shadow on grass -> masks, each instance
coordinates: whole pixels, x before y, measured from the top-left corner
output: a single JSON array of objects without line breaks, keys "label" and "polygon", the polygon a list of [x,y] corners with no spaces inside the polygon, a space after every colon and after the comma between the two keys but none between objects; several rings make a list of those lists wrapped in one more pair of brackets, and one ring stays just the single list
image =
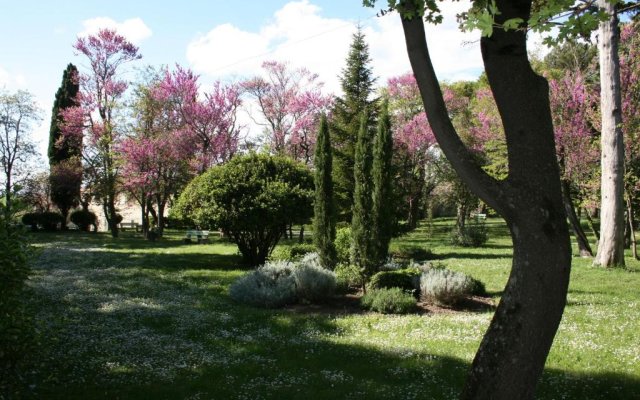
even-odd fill
[{"label": "shadow on grass", "polygon": [[[343,324],[338,324],[335,315],[257,309],[233,304],[225,294],[231,279],[225,272],[207,272],[208,276],[193,275],[179,281],[161,274],[150,274],[143,270],[124,276],[108,274],[87,281],[67,297],[68,291],[58,291],[57,306],[66,309],[63,320],[100,322],[101,328],[92,332],[98,339],[85,351],[62,360],[43,357],[48,362],[38,363],[39,373],[52,380],[39,382],[26,398],[67,399],[183,399],[239,399],[254,398],[277,399],[408,399],[412,398],[445,399],[455,398],[461,389],[469,367],[469,361],[445,355],[446,349],[428,346],[422,351],[394,345],[390,336],[380,336],[384,329],[378,323],[393,323],[394,317],[384,317],[345,333]],[[632,399],[640,393],[640,379],[622,374],[576,374],[547,368],[541,381],[537,399]],[[213,355],[191,365],[174,365],[176,371],[166,374],[150,374],[146,371],[156,363],[173,365],[182,361],[173,359],[171,351],[149,344],[150,355],[146,351],[147,341],[156,339],[187,345],[184,351],[198,350]],[[108,313],[98,311],[98,306],[113,300],[114,289],[125,298],[144,298],[153,308],[119,299],[122,307]],[[120,343],[112,339],[121,335],[139,337],[133,342],[125,341],[123,354],[132,351],[128,346],[142,346],[141,360],[121,355]],[[181,319],[180,315],[193,309],[201,301],[198,322]],[[349,343],[349,334],[361,334],[370,345]],[[74,343],[60,343],[54,338],[49,346],[65,345],[75,347]],[[108,362],[118,368],[104,368]],[[175,292],[176,285],[186,291]],[[223,309],[227,320],[220,318]]]},{"label": "shadow on grass", "polygon": [[[187,252],[178,253],[157,251],[151,252],[138,251],[142,249],[138,247],[132,252],[121,251],[109,251],[113,249],[91,248],[80,248],[76,249],[64,248],[59,248],[48,250],[55,253],[38,263],[40,269],[59,268],[72,269],[95,268],[127,268],[131,267],[169,271],[193,269],[216,269],[220,270],[239,269],[248,269],[242,263],[241,257],[236,254],[223,254],[211,252],[198,252],[191,249]],[[171,249],[177,245],[162,247],[155,246],[151,249]]]},{"label": "shadow on grass", "polygon": [[451,252],[435,253],[436,259],[449,259],[453,258],[462,259],[512,259],[512,255],[508,254],[490,253],[479,253]]},{"label": "shadow on grass", "polygon": [[[189,398],[212,399],[240,399],[253,398],[276,399],[404,399],[416,398],[435,399],[455,399],[462,388],[470,365],[468,361],[429,352],[406,353],[400,348],[385,346],[385,350],[370,346],[339,343],[322,338],[341,332],[334,319],[326,316],[303,316],[264,310],[246,310],[247,317],[262,318],[256,329],[269,329],[273,337],[262,337],[256,335],[249,341],[236,337],[208,340],[221,357],[218,363],[186,369],[170,380],[155,379],[133,384],[116,383],[136,380],[137,368],[132,366],[107,373],[112,385],[87,384],[40,388],[37,394],[49,399],[111,399],[116,398],[139,399],[168,399]],[[539,384],[536,399],[637,399],[640,392],[640,380],[633,376],[616,373],[577,374],[555,369],[546,369]],[[103,370],[94,374],[105,374]]]}]

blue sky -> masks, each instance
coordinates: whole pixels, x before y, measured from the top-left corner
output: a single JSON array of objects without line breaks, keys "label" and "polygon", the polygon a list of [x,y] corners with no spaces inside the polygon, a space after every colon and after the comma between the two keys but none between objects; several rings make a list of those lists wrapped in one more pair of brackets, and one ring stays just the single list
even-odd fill
[{"label": "blue sky", "polygon": [[[400,23],[396,14],[376,19],[374,10],[361,7],[361,0],[314,0],[280,1],[273,0],[199,1],[183,0],[180,6],[175,2],[131,0],[97,1],[64,0],[59,2],[26,0],[20,2],[1,0],[2,20],[0,27],[0,85],[10,90],[25,89],[33,93],[44,111],[43,125],[33,133],[42,150],[46,147],[51,108],[55,92],[60,84],[63,69],[71,61],[82,70],[84,59],[75,55],[71,46],[76,37],[109,25],[116,28],[140,47],[143,59],[135,63],[137,67],[181,64],[200,74],[205,85],[215,80],[236,80],[259,73],[261,62],[271,59],[305,67],[318,74],[327,91],[335,93],[339,91],[338,76],[344,62],[355,24],[362,23],[370,47],[374,72],[379,78],[378,82],[383,85],[389,77],[407,72],[409,68]],[[444,25],[437,27],[430,44],[435,66],[441,77],[446,80],[473,79],[481,72],[481,61],[477,43],[478,34],[459,33],[453,15],[461,10],[460,3],[447,3]]]}]

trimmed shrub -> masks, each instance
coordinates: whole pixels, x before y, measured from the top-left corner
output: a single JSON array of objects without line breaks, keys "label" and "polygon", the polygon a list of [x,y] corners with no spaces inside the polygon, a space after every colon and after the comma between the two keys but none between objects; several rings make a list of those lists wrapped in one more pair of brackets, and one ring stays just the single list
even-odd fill
[{"label": "trimmed shrub", "polygon": [[310,253],[306,253],[298,263],[298,265],[310,265],[321,268],[324,268],[322,264],[321,258],[318,252],[308,252]]},{"label": "trimmed shrub", "polygon": [[374,274],[368,284],[368,288],[372,290],[394,288],[394,287],[399,288],[412,293],[419,288],[420,271],[414,268],[406,269],[391,271],[382,271]]},{"label": "trimmed shrub", "polygon": [[70,218],[71,222],[78,226],[80,230],[89,232],[91,226],[95,226],[97,219],[96,215],[92,212],[83,210],[75,210],[70,214]]},{"label": "trimmed shrub", "polygon": [[306,222],[313,214],[313,196],[314,186],[313,177],[307,166],[286,157],[252,153],[235,156],[225,163],[215,166],[192,180],[182,191],[172,208],[172,217],[190,220],[200,226],[216,227],[226,233],[231,241],[236,243],[245,263],[251,266],[263,265],[282,236],[284,226]]},{"label": "trimmed shrub", "polygon": [[389,257],[385,263],[380,267],[380,271],[392,271],[399,270],[403,268],[403,264],[402,264],[395,259],[390,257]]},{"label": "trimmed shrub", "polygon": [[259,307],[272,308],[280,307],[295,302],[296,298],[296,282],[293,274],[294,266],[291,262],[271,262],[260,267],[235,281],[230,287],[230,296],[235,301]]},{"label": "trimmed shrub", "polygon": [[420,261],[430,260],[435,258],[434,254],[430,250],[420,246],[414,245],[400,245],[397,249],[391,252],[392,257],[397,259],[409,261],[409,260]]},{"label": "trimmed shrub", "polygon": [[334,293],[336,286],[336,274],[333,272],[324,268],[320,264],[320,260],[318,254],[315,253],[315,258],[306,257],[307,261],[300,262],[293,272],[296,288],[296,292],[298,299],[313,302],[330,296]]},{"label": "trimmed shrub", "polygon": [[270,257],[271,260],[276,260],[283,261],[287,260],[292,261],[296,261],[300,260],[303,256],[309,253],[315,252],[315,246],[312,244],[302,243],[304,244],[284,245],[276,247],[272,253]]},{"label": "trimmed shrub", "polygon": [[420,278],[420,289],[422,298],[426,301],[444,305],[454,305],[466,297],[472,295],[476,284],[472,278],[461,272],[456,272],[446,269],[430,269],[422,274]]},{"label": "trimmed shrub", "polygon": [[38,213],[27,213],[22,216],[22,223],[31,226],[32,230],[37,231],[39,226],[46,231],[54,231],[58,229],[58,224],[62,225],[64,222],[64,217],[60,213],[54,212],[40,212]]},{"label": "trimmed shrub", "polygon": [[472,285],[471,294],[475,296],[479,296],[484,297],[488,295],[485,285],[483,282],[470,276],[469,277],[472,281]]},{"label": "trimmed shrub", "polygon": [[230,295],[232,299],[238,302],[260,307],[275,308],[301,300],[312,302],[332,295],[336,287],[336,274],[322,267],[318,253],[308,253],[298,264],[285,261],[279,261],[269,262],[250,273],[240,278],[230,286]]},{"label": "trimmed shrub", "polygon": [[480,247],[488,241],[488,232],[485,224],[482,220],[477,222],[470,222],[461,230],[456,227],[451,233],[450,241],[453,245],[465,247]]},{"label": "trimmed shrub", "polygon": [[36,231],[38,230],[39,218],[40,213],[27,213],[22,216],[21,220],[24,225],[27,225],[31,227],[31,230]]},{"label": "trimmed shrub", "polygon": [[350,227],[345,227],[337,230],[336,233],[335,245],[337,256],[337,260],[339,264],[349,264],[351,257],[351,251],[352,233]]},{"label": "trimmed shrub", "polygon": [[62,226],[66,222],[62,214],[55,212],[44,212],[40,214],[40,223],[45,231],[55,231],[58,229],[58,225]]},{"label": "trimmed shrub", "polygon": [[341,292],[348,292],[352,288],[362,288],[362,276],[358,267],[354,265],[348,264],[338,264],[334,270],[336,277],[337,290]]},{"label": "trimmed shrub", "polygon": [[368,291],[361,299],[361,305],[366,309],[386,314],[405,314],[414,311],[416,307],[416,300],[411,294],[406,292],[399,288],[395,287],[394,288],[378,289]]}]

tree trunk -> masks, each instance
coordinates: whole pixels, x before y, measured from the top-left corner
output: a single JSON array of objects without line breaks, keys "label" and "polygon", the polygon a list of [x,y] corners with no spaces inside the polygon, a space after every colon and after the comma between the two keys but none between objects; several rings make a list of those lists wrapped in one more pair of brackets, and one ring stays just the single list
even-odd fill
[{"label": "tree trunk", "polygon": [[[158,215],[152,204],[152,202],[150,201],[147,207],[153,219],[153,224],[156,225],[158,224]],[[151,229],[151,226],[150,227]]]},{"label": "tree trunk", "polygon": [[163,237],[164,227],[164,213],[166,204],[165,203],[160,201],[157,205],[158,210],[157,211],[157,232],[159,237]]},{"label": "tree trunk", "polygon": [[416,201],[415,202],[413,196],[409,196],[408,199],[408,217],[407,224],[409,229],[412,230],[416,228],[417,221],[417,217],[416,216],[417,212]]},{"label": "tree trunk", "polygon": [[602,129],[601,136],[601,211],[600,240],[594,264],[606,267],[624,266],[624,212],[623,197],[624,155],[623,134],[621,129],[622,117],[620,82],[620,67],[618,55],[618,19],[614,9],[614,4],[607,0],[598,0],[598,7],[610,16],[607,20],[600,23],[598,45],[600,64],[601,98]]},{"label": "tree trunk", "polygon": [[303,244],[304,242],[304,225],[301,225],[300,227],[299,236],[298,240],[299,244]]},{"label": "tree trunk", "polygon": [[10,221],[11,210],[12,206],[11,197],[11,172],[8,172],[5,177],[5,207],[6,221]]},{"label": "tree trunk", "polygon": [[630,245],[632,252],[633,258],[636,260],[640,260],[638,256],[637,248],[637,244],[635,234],[635,230],[633,214],[633,208],[631,200],[628,195],[626,200],[628,220],[628,225],[630,233]]},{"label": "tree trunk", "polygon": [[144,238],[147,238],[148,234],[148,216],[147,201],[146,196],[143,195],[141,201],[139,202],[141,210],[141,230]]},{"label": "tree trunk", "polygon": [[595,224],[593,220],[593,216],[590,214],[589,210],[585,208],[585,214],[590,228],[595,237],[597,242],[599,243],[600,238],[598,229],[596,229]]},{"label": "tree trunk", "polygon": [[593,257],[593,253],[586,235],[581,225],[573,204],[570,193],[570,186],[568,181],[564,180],[562,182],[562,190],[563,200],[566,212],[577,243],[580,256],[585,258],[589,257]]},{"label": "tree trunk", "polygon": [[[554,136],[548,97],[549,89],[546,80],[533,72],[528,60],[526,48],[526,34],[523,29],[506,31],[496,28],[492,36],[481,40],[482,53],[486,71],[503,122],[508,150],[509,174],[505,180],[498,181],[485,173],[456,133],[447,111],[439,84],[432,66],[426,42],[423,22],[420,17],[402,20],[411,65],[419,87],[429,122],[440,147],[464,182],[477,195],[505,218],[513,240],[514,254],[511,273],[501,301],[473,362],[461,399],[532,399],[564,310],[570,274],[571,252],[568,227],[561,192],[560,176],[555,151]],[[531,5],[530,1],[497,0],[501,14],[496,17],[498,24],[513,17],[528,21]],[[407,0],[401,6],[413,4]]]},{"label": "tree trunk", "polygon": [[115,195],[112,195],[107,198],[107,202],[105,210],[105,216],[107,220],[108,225],[108,229],[109,229],[113,238],[117,238],[119,235],[119,229],[118,224],[116,221],[117,215],[117,211],[115,205]]},{"label": "tree trunk", "polygon": [[459,202],[457,206],[456,227],[457,231],[461,234],[463,234],[465,229],[466,221],[468,213],[467,206],[468,205],[464,202]]}]

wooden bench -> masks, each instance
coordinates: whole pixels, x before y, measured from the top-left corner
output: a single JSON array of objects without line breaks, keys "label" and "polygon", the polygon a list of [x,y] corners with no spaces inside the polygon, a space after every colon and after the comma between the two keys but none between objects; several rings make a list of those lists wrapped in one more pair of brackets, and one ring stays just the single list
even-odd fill
[{"label": "wooden bench", "polygon": [[120,229],[124,231],[126,229],[135,229],[136,231],[137,232],[139,228],[139,224],[132,221],[130,222],[121,222],[120,225]]},{"label": "wooden bench", "polygon": [[486,214],[480,213],[476,213],[478,214],[471,214],[471,217],[475,218],[477,220],[486,220]]},{"label": "wooden bench", "polygon": [[192,238],[196,239],[198,244],[199,243],[209,243],[209,233],[211,233],[207,230],[187,230],[185,235],[184,242],[187,243],[191,243]]}]

